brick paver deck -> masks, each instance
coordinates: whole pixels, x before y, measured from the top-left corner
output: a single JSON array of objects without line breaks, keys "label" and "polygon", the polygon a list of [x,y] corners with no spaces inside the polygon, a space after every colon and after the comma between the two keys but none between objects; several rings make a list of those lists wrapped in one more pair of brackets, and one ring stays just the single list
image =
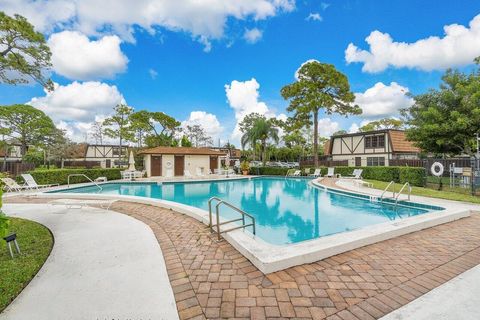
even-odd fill
[{"label": "brick paver deck", "polygon": [[[347,320],[352,319],[376,319],[407,303],[474,266],[480,263],[480,214],[357,249],[313,263],[299,266],[266,275],[262,273],[226,241],[216,241],[216,237],[210,234],[208,227],[194,219],[167,209],[134,203],[118,202],[112,206],[112,210],[130,215],[148,224],[156,235],[162,250],[181,319],[193,319],[240,318],[249,319],[282,318]],[[10,198],[6,202],[45,202],[45,199]]]},{"label": "brick paver deck", "polygon": [[114,204],[113,210],[131,215],[149,225],[157,237],[163,252],[181,319],[249,318],[254,319],[277,318],[334,319],[376,319],[409,302],[472,267],[480,263],[480,214],[475,214],[471,217],[353,250],[318,262],[295,267],[266,275],[262,273],[226,241],[217,242],[205,225],[190,217],[165,209],[139,204],[122,202]]}]

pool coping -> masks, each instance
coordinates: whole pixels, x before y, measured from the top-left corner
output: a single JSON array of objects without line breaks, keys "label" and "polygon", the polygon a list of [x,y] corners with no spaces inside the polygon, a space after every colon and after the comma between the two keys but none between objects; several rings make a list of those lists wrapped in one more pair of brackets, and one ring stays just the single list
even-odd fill
[{"label": "pool coping", "polygon": [[[473,205],[461,203],[448,203],[444,201],[441,206],[446,210],[430,212],[420,215],[373,225],[350,231],[339,233],[297,243],[284,245],[276,245],[268,243],[247,231],[237,230],[223,234],[224,238],[255,265],[260,271],[266,274],[282,270],[294,266],[317,261],[351,250],[388,239],[470,216]],[[208,211],[172,201],[135,196],[75,193],[55,193],[37,193],[32,196],[47,198],[58,198],[61,194],[64,198],[79,199],[108,199],[133,202],[166,208],[189,216],[207,225],[209,222]],[[323,186],[316,180],[311,180],[313,185],[334,192],[343,189]]]}]

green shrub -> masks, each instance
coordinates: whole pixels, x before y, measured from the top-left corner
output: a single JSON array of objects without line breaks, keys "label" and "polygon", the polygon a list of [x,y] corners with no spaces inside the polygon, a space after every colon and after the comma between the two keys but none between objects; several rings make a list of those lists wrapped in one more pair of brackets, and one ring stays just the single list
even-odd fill
[{"label": "green shrub", "polygon": [[281,175],[285,176],[287,173],[289,169],[288,168],[274,167],[251,167],[249,171],[249,174],[256,175]]},{"label": "green shrub", "polygon": [[[8,229],[9,227],[10,221],[6,215],[0,210],[0,242],[1,240],[2,242],[1,238],[5,237],[7,234]],[[0,186],[0,208],[1,210],[2,204],[2,196],[3,190]]]},{"label": "green shrub", "polygon": [[[108,169],[62,169],[42,170],[38,170],[27,172],[31,174],[38,184],[55,184],[57,183],[62,185],[67,184],[68,176],[72,174],[84,174],[93,180],[99,177],[105,177],[109,180],[115,180],[121,178],[121,169],[117,168],[112,168]],[[90,182],[84,177],[80,176],[76,176],[70,178],[70,183],[75,183]],[[23,182],[23,178],[18,177],[19,182]]]}]

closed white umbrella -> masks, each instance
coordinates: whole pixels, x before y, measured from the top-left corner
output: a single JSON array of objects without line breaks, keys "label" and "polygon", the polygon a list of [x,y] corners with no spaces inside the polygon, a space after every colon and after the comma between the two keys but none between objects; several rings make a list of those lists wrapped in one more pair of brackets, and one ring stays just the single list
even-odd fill
[{"label": "closed white umbrella", "polygon": [[131,151],[129,157],[129,164],[128,171],[136,171],[135,165],[134,154],[133,156],[133,151]]}]

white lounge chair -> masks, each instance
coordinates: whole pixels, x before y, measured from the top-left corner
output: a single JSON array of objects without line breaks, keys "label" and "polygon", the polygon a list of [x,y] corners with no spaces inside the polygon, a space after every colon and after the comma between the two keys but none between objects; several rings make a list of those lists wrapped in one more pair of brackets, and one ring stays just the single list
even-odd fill
[{"label": "white lounge chair", "polygon": [[184,170],[184,176],[187,178],[191,178],[189,179],[193,178],[193,177],[189,170]]},{"label": "white lounge chair", "polygon": [[202,171],[202,169],[198,167],[196,167],[196,175],[200,177],[204,177],[205,175]]},{"label": "white lounge chair", "polygon": [[314,173],[310,174],[309,175],[309,176],[316,177],[321,177],[321,169],[315,169]]},{"label": "white lounge chair", "polygon": [[68,209],[80,209],[84,207],[84,206],[93,205],[98,205],[103,209],[109,210],[112,204],[118,200],[102,199],[97,200],[87,199],[56,199],[49,202],[50,205],[60,205],[64,206]]},{"label": "white lounge chair", "polygon": [[5,188],[7,192],[12,192],[16,191],[19,192],[25,190],[31,190],[32,188],[26,185],[20,185],[14,180],[10,178],[6,177],[7,178],[1,178],[0,180],[5,184]]},{"label": "white lounge chair", "polygon": [[354,170],[351,175],[350,175],[344,178],[362,179],[361,174],[362,176],[363,169],[354,169]]},{"label": "white lounge chair", "polygon": [[291,175],[294,176],[301,176],[301,170],[295,170],[295,172]]},{"label": "white lounge chair", "polygon": [[335,169],[334,167],[330,167],[329,166],[328,171],[326,176],[330,178],[334,178],[335,176]]},{"label": "white lounge chair", "polygon": [[41,185],[37,184],[37,183],[31,174],[23,174],[21,175],[24,180],[26,184],[26,186],[30,187],[32,189],[46,188],[54,186],[59,186],[59,184],[58,183],[54,184],[47,184]]}]

